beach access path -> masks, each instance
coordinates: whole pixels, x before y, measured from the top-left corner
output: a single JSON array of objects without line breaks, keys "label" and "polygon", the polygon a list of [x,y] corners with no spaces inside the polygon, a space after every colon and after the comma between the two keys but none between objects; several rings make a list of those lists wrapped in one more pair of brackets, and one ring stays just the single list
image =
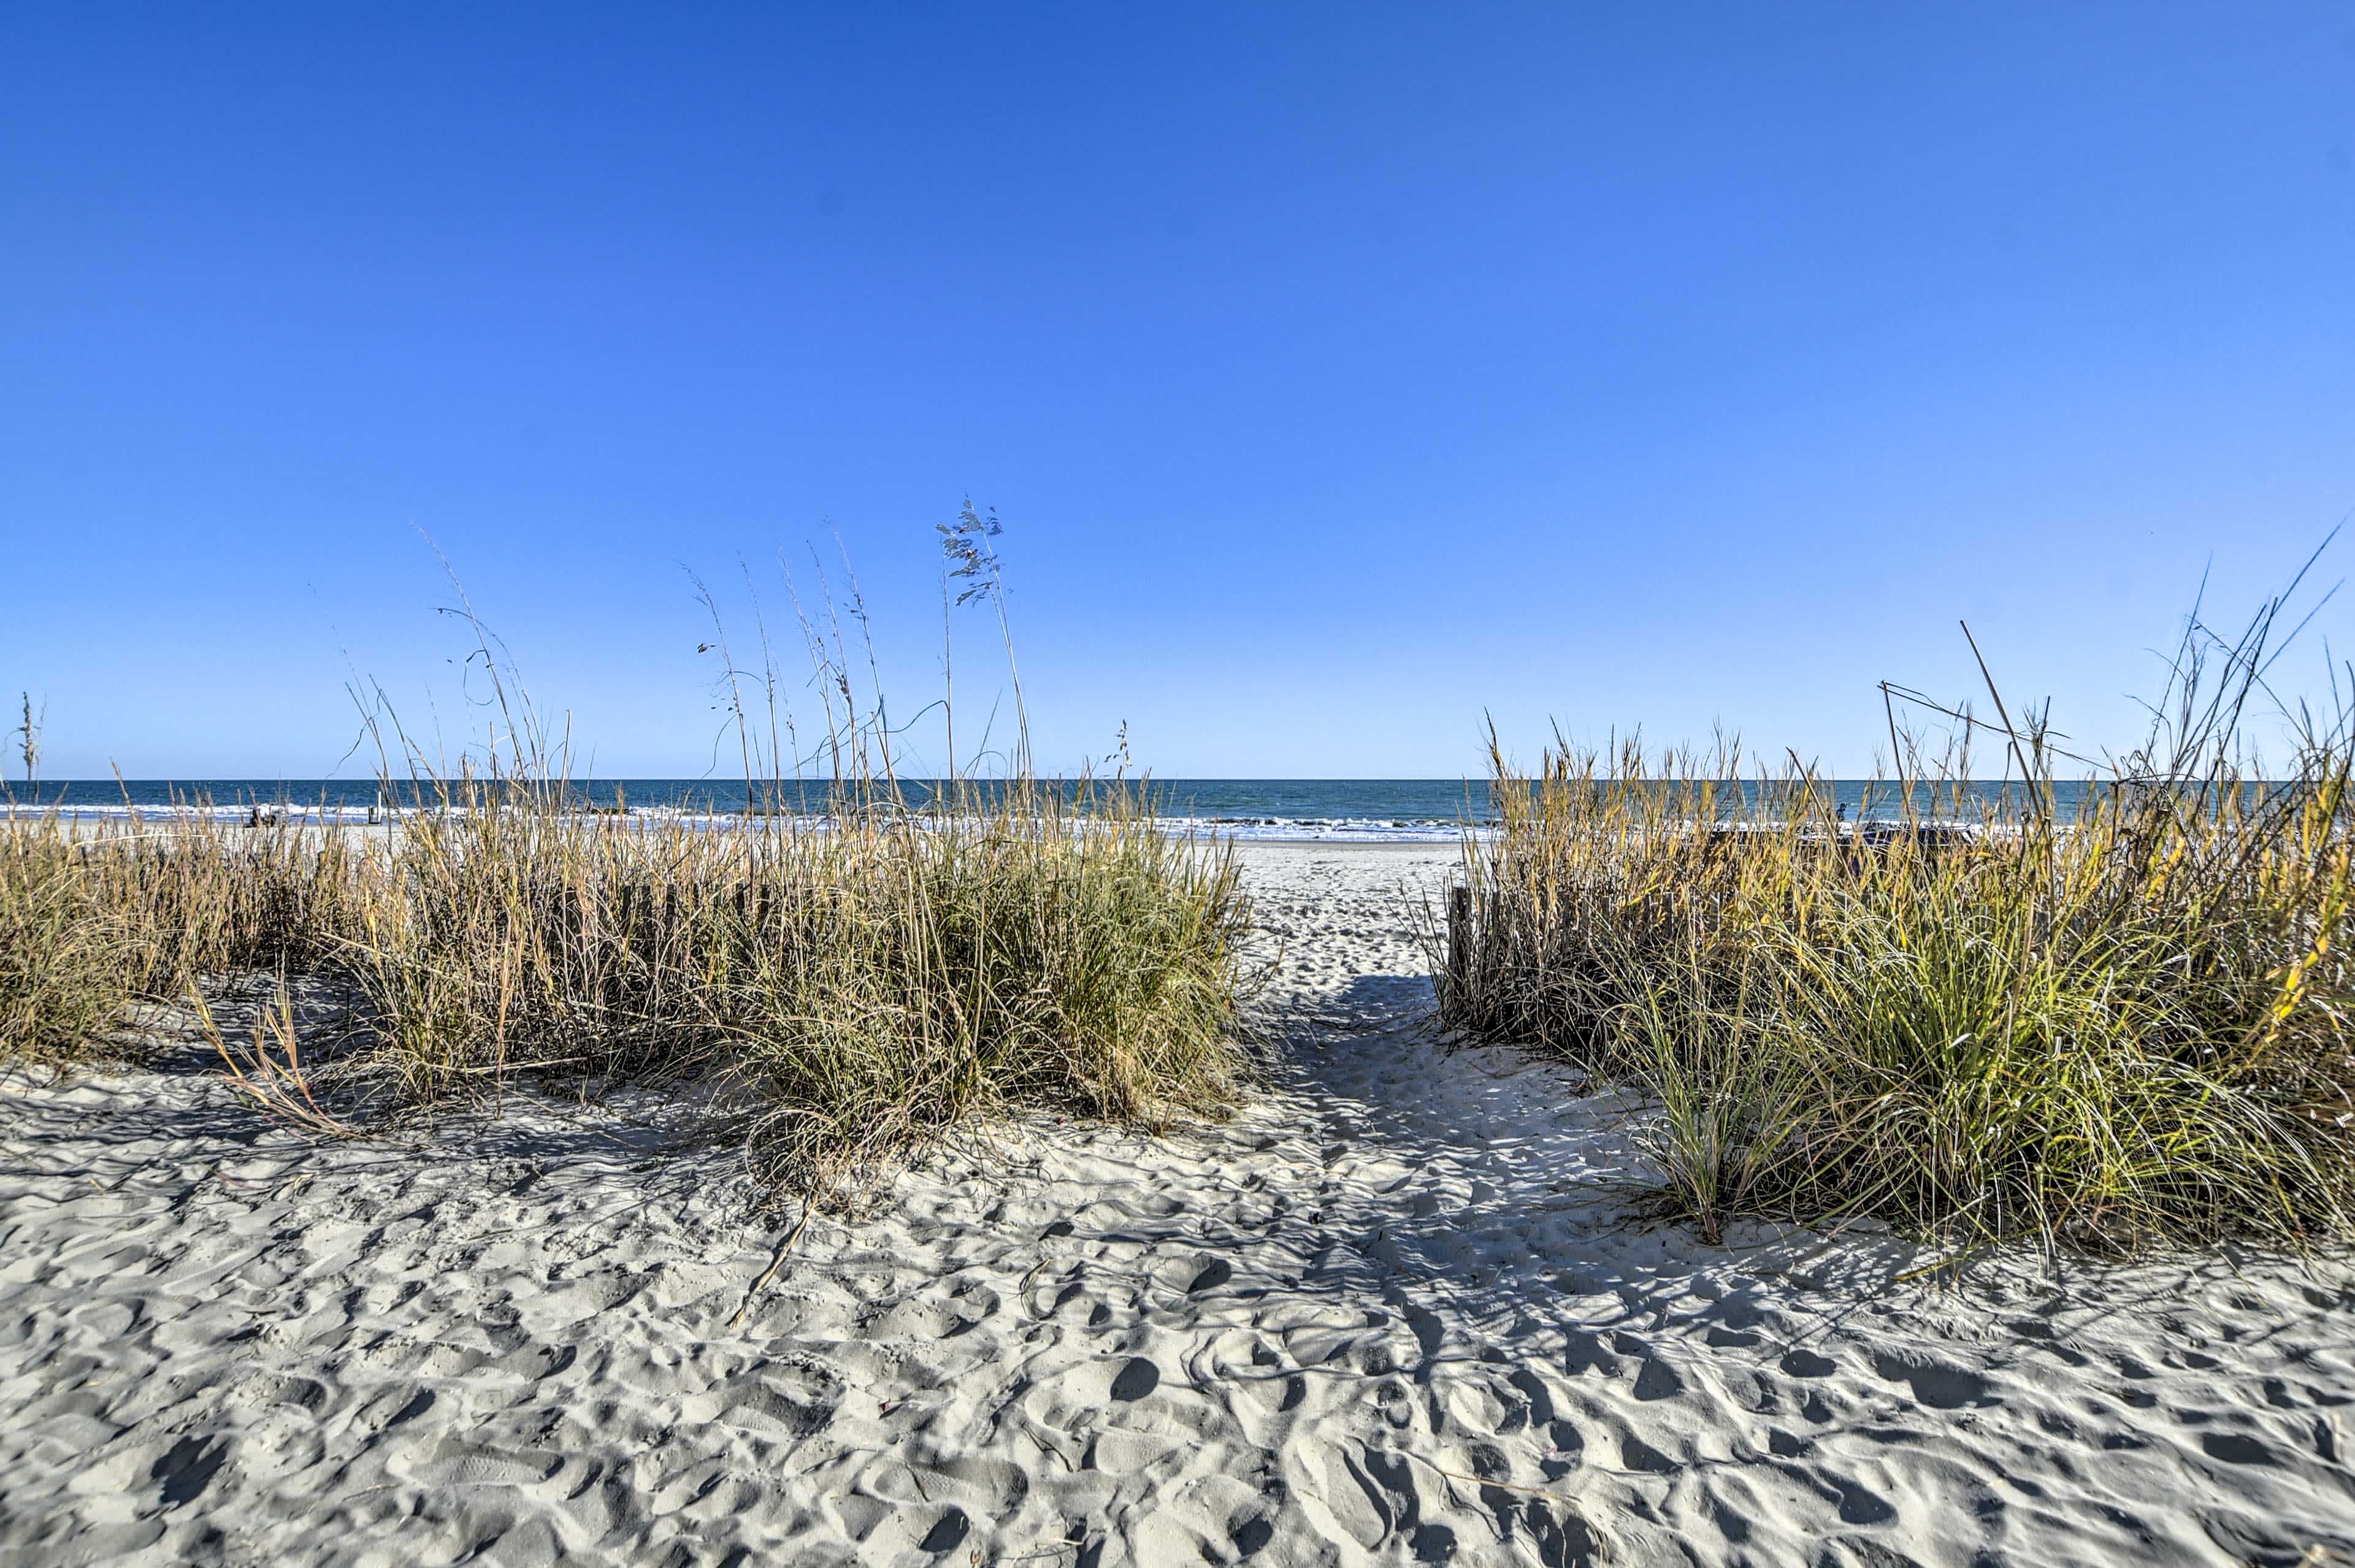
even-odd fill
[{"label": "beach access path", "polygon": [[1611,1106],[1562,1067],[1437,1040],[1410,912],[1455,867],[1447,848],[1255,843],[1241,850],[1276,969],[1260,999],[1268,1084],[1233,1122],[1161,1136],[1032,1119],[932,1151],[855,1223],[817,1216],[779,1263],[794,1216],[750,1222],[738,1166],[652,1101],[571,1106],[530,1098],[398,1138],[312,1145],[238,1106],[188,1040],[150,1070],[0,1089],[0,1562],[272,1563],[2355,1563],[2355,1276],[2342,1264],[2225,1253],[2119,1269],[2002,1256],[1976,1261],[1959,1286],[1907,1275],[1935,1257],[1870,1228],[1829,1235],[1743,1227],[1720,1246],[1641,1217],[1642,1156]]}]

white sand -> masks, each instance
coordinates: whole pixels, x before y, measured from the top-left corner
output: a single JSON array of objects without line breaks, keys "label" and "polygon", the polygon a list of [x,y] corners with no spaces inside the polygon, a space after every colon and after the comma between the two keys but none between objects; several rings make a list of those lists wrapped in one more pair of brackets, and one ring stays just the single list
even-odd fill
[{"label": "white sand", "polygon": [[1637,1162],[1568,1073],[1490,1050],[1443,1055],[1422,1032],[1429,999],[1397,891],[1436,884],[1447,851],[1260,846],[1245,851],[1270,928],[1289,954],[1265,1007],[1288,1028],[1275,1089],[1232,1125],[1155,1138],[1066,1125],[1021,1126],[901,1179],[893,1208],[857,1229],[821,1220],[737,1325],[783,1231],[746,1226],[730,1162],[711,1153],[661,1157],[663,1122],[536,1105],[435,1134],[433,1144],[308,1147],[240,1111],[194,1067],[0,1093],[0,1562],[304,1563],[2295,1563],[2355,1559],[2347,1404],[2355,1398],[2355,1279],[2344,1268],[2239,1257],[2050,1276],[2028,1260],[1981,1267],[1961,1292],[1894,1282],[1920,1259],[1888,1237],[1742,1236],[1727,1247],[1626,1221],[1616,1193]]}]

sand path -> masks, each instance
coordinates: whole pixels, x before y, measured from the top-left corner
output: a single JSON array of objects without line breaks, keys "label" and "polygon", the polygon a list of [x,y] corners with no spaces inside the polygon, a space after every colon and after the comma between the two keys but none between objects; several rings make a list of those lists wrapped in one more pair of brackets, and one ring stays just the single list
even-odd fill
[{"label": "sand path", "polygon": [[1985,1265],[1960,1292],[1896,1281],[1922,1259],[1888,1236],[1736,1236],[1724,1247],[1630,1222],[1621,1195],[1641,1162],[1566,1073],[1496,1051],[1439,1051],[1400,894],[1437,885],[1446,851],[1256,845],[1244,851],[1270,935],[1287,954],[1263,1007],[1282,1039],[1267,1095],[1231,1125],[1155,1138],[1103,1129],[1028,1125],[944,1152],[899,1180],[890,1209],[858,1227],[815,1221],[769,1287],[748,1299],[783,1232],[745,1223],[732,1164],[689,1148],[662,1116],[526,1104],[499,1122],[445,1125],[425,1148],[378,1142],[314,1147],[257,1124],[189,1066],[0,1092],[0,1560],[14,1563],[1305,1563],[2325,1562],[2355,1559],[2355,1482],[2346,1450],[2355,1384],[2355,1277],[2343,1267],[2240,1257],[2052,1275],[2026,1263]]}]

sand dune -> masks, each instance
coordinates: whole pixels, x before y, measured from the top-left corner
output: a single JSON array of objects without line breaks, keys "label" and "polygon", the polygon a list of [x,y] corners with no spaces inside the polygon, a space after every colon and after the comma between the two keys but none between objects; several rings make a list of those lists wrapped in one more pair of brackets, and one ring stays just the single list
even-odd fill
[{"label": "sand dune", "polygon": [[505,1118],[438,1126],[429,1142],[308,1146],[244,1113],[187,1061],[0,1094],[0,1558],[8,1562],[1059,1563],[2307,1562],[2355,1561],[2355,1482],[2346,1452],[2355,1383],[2355,1275],[2342,1265],[2227,1255],[2112,1270],[1992,1259],[1957,1290],[1900,1278],[1927,1259],[1890,1235],[1742,1232],[1718,1247],[1629,1212],[1639,1155],[1570,1073],[1501,1051],[1438,1050],[1401,895],[1444,876],[1445,850],[1252,845],[1245,855],[1282,966],[1267,996],[1271,1090],[1234,1123],[1162,1137],[1048,1123],[1007,1127],[928,1157],[861,1223],[817,1219],[762,1290],[785,1227],[745,1222],[741,1178],[655,1107],[511,1104]]}]

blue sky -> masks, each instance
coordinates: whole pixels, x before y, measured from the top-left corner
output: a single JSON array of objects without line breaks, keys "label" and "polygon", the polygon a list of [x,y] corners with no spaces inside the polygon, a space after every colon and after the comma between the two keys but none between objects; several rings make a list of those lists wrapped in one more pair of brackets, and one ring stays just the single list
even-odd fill
[{"label": "blue sky", "polygon": [[[416,724],[470,725],[429,533],[603,775],[698,773],[712,763],[711,655],[686,568],[710,578],[745,635],[750,577],[773,621],[783,613],[780,559],[846,551],[865,592],[899,711],[938,692],[938,523],[968,494],[1004,516],[1009,608],[1046,765],[1105,752],[1124,720],[1137,758],[1164,775],[1455,776],[1477,770],[1484,712],[1526,756],[1548,732],[1704,738],[1715,723],[1853,773],[1884,736],[1877,678],[1967,696],[1977,677],[1954,623],[1967,616],[2006,682],[2090,742],[2121,741],[2203,569],[2219,604],[2251,603],[2355,504],[2355,16],[2346,5],[1140,7],[8,7],[0,21],[0,686],[46,700],[50,776],[318,776],[352,741],[351,673],[383,682]],[[960,692],[983,709],[991,628],[958,617]]]}]

